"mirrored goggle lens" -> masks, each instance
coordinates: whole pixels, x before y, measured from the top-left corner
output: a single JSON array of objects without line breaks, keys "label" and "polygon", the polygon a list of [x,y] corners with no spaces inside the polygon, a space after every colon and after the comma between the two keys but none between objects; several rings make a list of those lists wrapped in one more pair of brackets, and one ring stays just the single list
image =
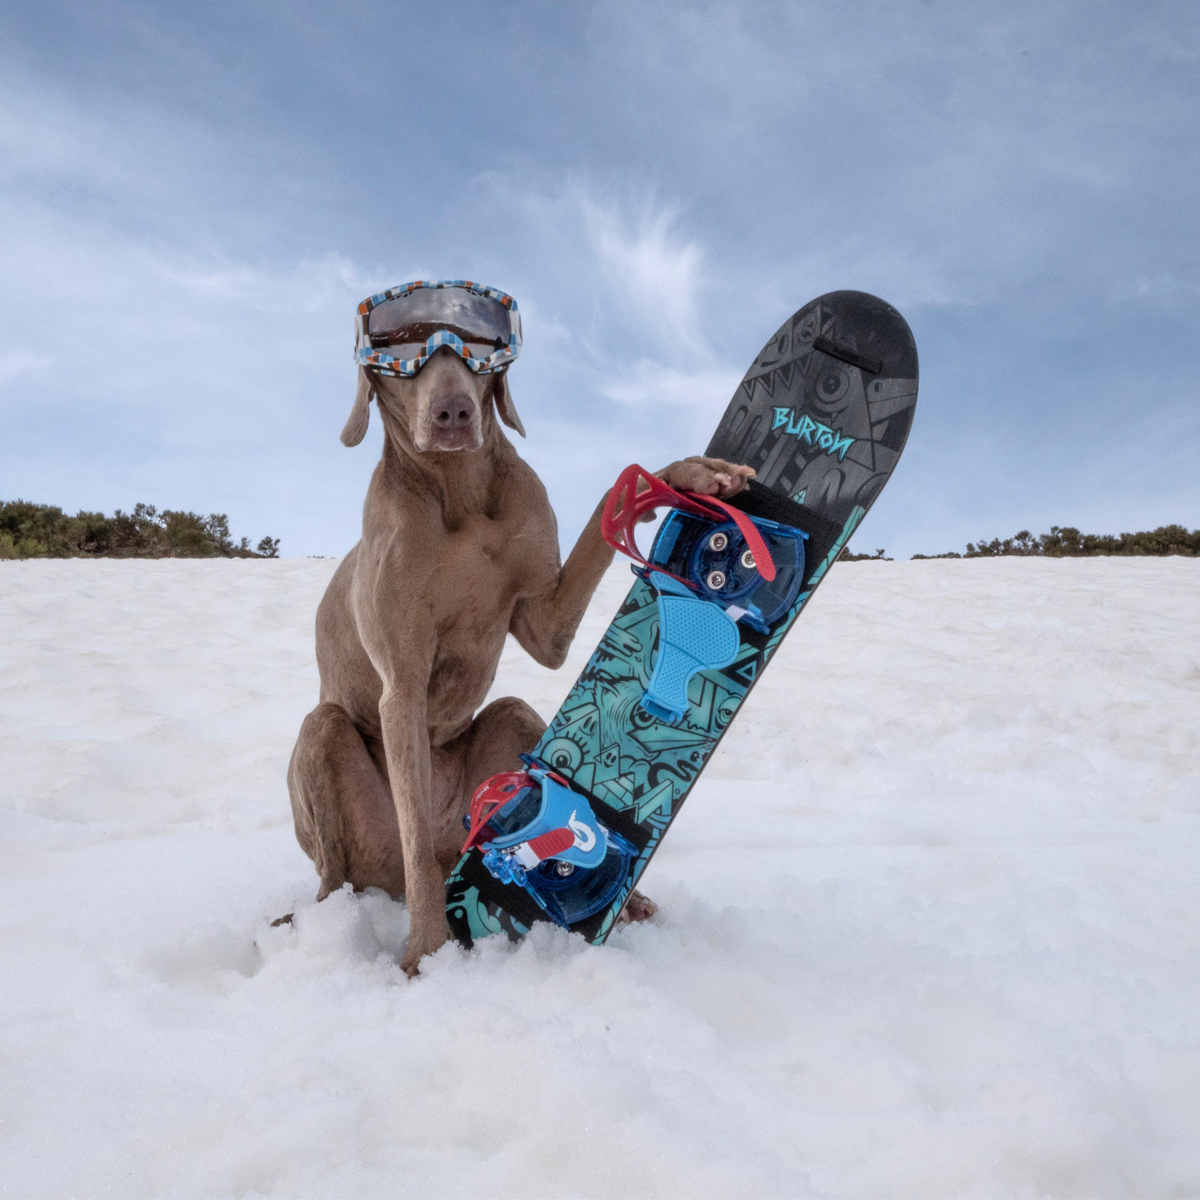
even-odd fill
[{"label": "mirrored goggle lens", "polygon": [[372,348],[384,348],[395,357],[405,359],[417,357],[421,353],[428,338],[440,330],[447,330],[461,339],[473,357],[484,359],[509,345],[510,323],[508,311],[499,301],[458,288],[420,288],[404,296],[385,301],[370,311],[368,319],[368,334]]}]

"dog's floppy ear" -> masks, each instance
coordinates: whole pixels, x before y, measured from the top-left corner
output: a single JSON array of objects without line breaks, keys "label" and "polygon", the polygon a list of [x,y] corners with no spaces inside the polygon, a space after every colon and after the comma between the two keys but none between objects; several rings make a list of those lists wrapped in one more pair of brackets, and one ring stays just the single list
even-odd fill
[{"label": "dog's floppy ear", "polygon": [[358,370],[358,380],[356,394],[351,413],[340,435],[340,439],[345,446],[352,447],[360,443],[365,435],[369,424],[369,404],[375,393],[375,386],[366,369],[361,367]]},{"label": "dog's floppy ear", "polygon": [[510,390],[507,384],[506,376],[507,372],[502,372],[495,376],[493,388],[493,397],[502,422],[517,432],[523,437],[527,437],[522,423],[513,403]]}]

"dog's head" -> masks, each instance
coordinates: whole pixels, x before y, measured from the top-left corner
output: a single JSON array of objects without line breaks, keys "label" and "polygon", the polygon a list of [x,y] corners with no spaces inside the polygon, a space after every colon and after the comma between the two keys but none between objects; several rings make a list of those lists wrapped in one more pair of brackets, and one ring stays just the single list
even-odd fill
[{"label": "dog's head", "polygon": [[418,452],[438,451],[477,450],[483,445],[488,407],[493,401],[501,420],[524,437],[525,432],[511,398],[505,371],[477,376],[448,348],[439,349],[413,378],[384,376],[359,367],[357,392],[351,413],[340,438],[347,447],[359,444],[368,429],[370,400],[374,398],[382,410],[396,419]]}]

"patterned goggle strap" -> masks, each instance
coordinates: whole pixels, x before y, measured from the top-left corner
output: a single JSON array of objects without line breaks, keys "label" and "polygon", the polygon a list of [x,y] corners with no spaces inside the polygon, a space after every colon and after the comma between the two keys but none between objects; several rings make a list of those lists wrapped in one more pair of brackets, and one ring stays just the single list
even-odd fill
[{"label": "patterned goggle strap", "polygon": [[632,464],[623,471],[610,491],[602,514],[601,533],[606,543],[647,569],[668,574],[692,590],[692,583],[649,563],[638,548],[634,532],[639,519],[658,507],[671,507],[708,520],[722,522],[732,520],[740,531],[753,555],[756,568],[766,582],[775,580],[776,568],[768,546],[752,520],[740,510],[714,497],[676,491],[637,464]]},{"label": "patterned goggle strap", "polygon": [[357,307],[355,362],[389,376],[413,377],[437,350],[447,346],[476,374],[495,372],[507,366],[519,355],[522,344],[521,319],[515,299],[497,289],[466,280],[413,281],[369,297]]}]

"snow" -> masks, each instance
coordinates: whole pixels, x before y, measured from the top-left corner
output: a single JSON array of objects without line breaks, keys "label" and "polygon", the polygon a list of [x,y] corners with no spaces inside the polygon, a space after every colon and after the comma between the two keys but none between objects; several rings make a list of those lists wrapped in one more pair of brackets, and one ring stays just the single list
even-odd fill
[{"label": "snow", "polygon": [[[317,878],[293,838],[284,775],[293,737],[316,692],[311,621],[333,561],[13,562],[0,569],[0,1196],[412,1196],[1138,1196],[1200,1193],[1200,560],[997,560],[842,564],[830,577],[743,711],[644,880],[661,913],[598,950],[548,928],[516,947],[494,940],[469,954],[448,945],[410,982],[396,966],[408,928],[404,907],[377,893],[313,902]],[[566,669],[547,673],[510,645],[494,691],[522,695],[550,717],[629,582],[621,565],[602,584]],[[295,925],[271,929],[270,919],[296,909]]]}]

